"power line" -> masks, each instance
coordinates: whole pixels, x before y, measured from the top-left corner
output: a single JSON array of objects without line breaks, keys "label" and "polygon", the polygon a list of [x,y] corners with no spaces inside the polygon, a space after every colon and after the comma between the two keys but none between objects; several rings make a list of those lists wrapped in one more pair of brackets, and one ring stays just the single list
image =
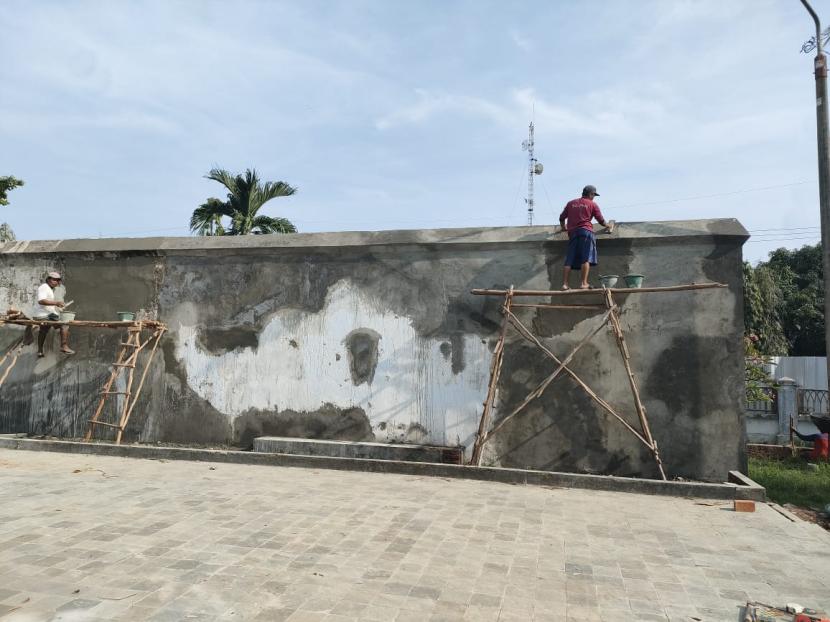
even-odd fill
[{"label": "power line", "polygon": [[728,192],[679,198],[648,202],[626,204],[609,207],[605,209],[617,209],[655,205],[703,199],[723,197],[752,192],[756,192],[816,183],[816,181],[802,181],[798,182],[746,189]]}]

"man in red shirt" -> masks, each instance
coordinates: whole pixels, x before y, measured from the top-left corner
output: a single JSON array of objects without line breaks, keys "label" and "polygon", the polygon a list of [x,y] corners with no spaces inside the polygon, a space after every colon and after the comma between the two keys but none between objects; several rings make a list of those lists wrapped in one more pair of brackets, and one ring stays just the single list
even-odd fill
[{"label": "man in red shirt", "polygon": [[596,219],[600,225],[606,226],[610,232],[611,226],[607,224],[598,206],[593,200],[598,194],[594,185],[586,185],[583,190],[581,198],[575,199],[567,203],[559,217],[562,230],[567,230],[569,235],[569,242],[563,274],[563,290],[570,289],[569,284],[570,273],[572,269],[580,270],[581,280],[580,289],[589,289],[588,277],[591,266],[597,265],[597,256],[592,219]]}]

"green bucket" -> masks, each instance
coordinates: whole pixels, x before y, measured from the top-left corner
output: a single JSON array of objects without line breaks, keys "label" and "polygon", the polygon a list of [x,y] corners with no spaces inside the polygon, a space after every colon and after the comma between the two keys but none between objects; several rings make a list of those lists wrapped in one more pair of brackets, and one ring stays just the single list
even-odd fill
[{"label": "green bucket", "polygon": [[630,288],[640,288],[642,285],[644,279],[644,275],[636,274],[628,274],[623,277],[627,287]]},{"label": "green bucket", "polygon": [[119,321],[134,321],[136,316],[135,312],[117,312],[117,314]]}]

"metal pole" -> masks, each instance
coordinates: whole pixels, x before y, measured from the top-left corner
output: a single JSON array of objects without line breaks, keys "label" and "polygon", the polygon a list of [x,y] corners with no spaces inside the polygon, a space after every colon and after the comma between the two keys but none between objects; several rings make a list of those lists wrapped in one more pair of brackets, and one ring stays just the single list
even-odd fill
[{"label": "metal pole", "polygon": [[[801,2],[814,20],[816,29],[816,56],[814,61],[816,88],[816,106],[819,180],[821,231],[824,282],[824,307],[826,356],[830,357],[830,158],[828,152],[828,113],[827,90],[827,61],[824,54],[820,19],[807,0],[801,0]],[[828,365],[828,385],[830,388],[830,365]]]}]

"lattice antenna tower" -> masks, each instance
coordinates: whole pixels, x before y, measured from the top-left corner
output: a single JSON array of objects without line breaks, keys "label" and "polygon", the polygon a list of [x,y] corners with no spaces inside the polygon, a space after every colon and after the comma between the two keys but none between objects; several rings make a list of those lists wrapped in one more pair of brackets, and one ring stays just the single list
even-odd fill
[{"label": "lattice antenna tower", "polygon": [[529,123],[529,130],[528,139],[522,142],[522,149],[528,152],[528,189],[525,201],[527,205],[527,225],[533,226],[534,206],[534,175],[540,175],[543,171],[543,165],[535,159],[534,150],[535,145],[534,134],[534,122]]}]

